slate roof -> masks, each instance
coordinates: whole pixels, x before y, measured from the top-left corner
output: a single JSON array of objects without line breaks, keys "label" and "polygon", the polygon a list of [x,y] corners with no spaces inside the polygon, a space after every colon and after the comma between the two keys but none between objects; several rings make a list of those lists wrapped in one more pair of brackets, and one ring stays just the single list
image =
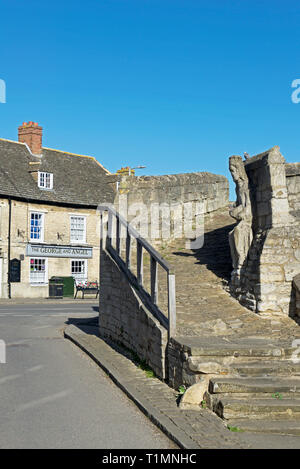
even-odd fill
[{"label": "slate roof", "polygon": [[[96,207],[99,203],[112,202],[114,198],[114,190],[111,184],[107,184],[107,177],[110,173],[93,157],[84,156],[43,148],[41,157],[33,156],[25,144],[2,139],[0,139],[0,196],[50,203],[73,205],[80,205]],[[53,174],[53,190],[41,190],[29,170],[35,166],[38,170],[48,172]],[[40,165],[30,165],[29,162],[40,162]]]}]

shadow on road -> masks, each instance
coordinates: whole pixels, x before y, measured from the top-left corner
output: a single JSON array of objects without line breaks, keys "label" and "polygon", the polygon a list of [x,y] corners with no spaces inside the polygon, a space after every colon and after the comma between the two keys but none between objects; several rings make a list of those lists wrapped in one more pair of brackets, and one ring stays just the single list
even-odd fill
[{"label": "shadow on road", "polygon": [[99,319],[98,314],[97,316],[90,318],[75,318],[69,317],[65,323],[67,325],[74,325],[84,332],[90,335],[92,335],[99,336],[98,329],[98,323]]}]

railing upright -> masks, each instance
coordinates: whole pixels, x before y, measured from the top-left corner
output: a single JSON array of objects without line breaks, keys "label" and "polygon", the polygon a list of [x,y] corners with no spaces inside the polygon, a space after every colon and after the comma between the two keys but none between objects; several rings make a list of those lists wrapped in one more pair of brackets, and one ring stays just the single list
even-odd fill
[{"label": "railing upright", "polygon": [[176,331],[176,301],[175,280],[175,275],[171,273],[168,273],[168,311],[169,327],[168,332],[169,338],[175,335]]},{"label": "railing upright", "polygon": [[106,241],[106,245],[107,247],[111,247],[112,246],[112,242],[113,224],[113,216],[111,211],[109,209],[108,211],[108,225]]},{"label": "railing upright", "polygon": [[137,239],[137,279],[140,286],[143,286],[143,247],[141,242]]},{"label": "railing upright", "polygon": [[151,263],[150,267],[151,271],[150,276],[151,274],[151,298],[154,304],[157,305],[158,303],[158,265],[154,257],[152,255],[151,258]]},{"label": "railing upright", "polygon": [[131,238],[128,227],[126,227],[126,265],[127,269],[130,269],[131,267]]},{"label": "railing upright", "polygon": [[118,216],[116,216],[116,250],[118,255],[120,256],[121,248],[121,231],[120,220]]}]

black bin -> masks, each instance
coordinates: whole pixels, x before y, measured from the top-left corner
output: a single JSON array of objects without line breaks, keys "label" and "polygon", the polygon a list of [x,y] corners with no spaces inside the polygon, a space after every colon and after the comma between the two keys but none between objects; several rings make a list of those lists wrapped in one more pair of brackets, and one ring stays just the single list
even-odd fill
[{"label": "black bin", "polygon": [[52,298],[63,298],[63,291],[64,285],[61,279],[62,278],[52,277],[49,281],[49,297]]}]

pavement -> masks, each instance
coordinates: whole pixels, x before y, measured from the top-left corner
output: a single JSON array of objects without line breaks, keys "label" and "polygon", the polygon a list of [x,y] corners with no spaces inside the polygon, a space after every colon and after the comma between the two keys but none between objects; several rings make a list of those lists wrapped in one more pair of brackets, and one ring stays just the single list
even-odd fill
[{"label": "pavement", "polygon": [[76,301],[71,304],[66,302],[60,304],[43,302],[18,304],[8,301],[0,306],[0,338],[6,342],[6,364],[0,363],[0,448],[5,449],[148,449],[173,449],[178,447],[172,441],[147,419],[125,395],[89,357],[69,341],[64,339],[63,330],[69,324],[95,317],[98,313],[98,306],[94,303]]}]

